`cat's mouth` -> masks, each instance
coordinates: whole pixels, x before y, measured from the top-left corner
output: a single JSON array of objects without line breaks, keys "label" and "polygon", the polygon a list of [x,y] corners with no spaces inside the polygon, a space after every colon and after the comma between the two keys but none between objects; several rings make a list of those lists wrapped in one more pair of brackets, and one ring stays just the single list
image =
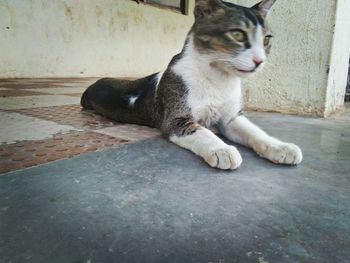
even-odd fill
[{"label": "cat's mouth", "polygon": [[[257,72],[258,67],[256,67],[250,70],[242,69],[239,68],[232,63],[232,61],[226,60],[217,60],[219,61],[212,62],[211,65],[215,67],[225,69],[223,70],[227,71],[227,69],[233,70],[242,74],[242,75],[251,74]],[[224,64],[221,63],[224,62]],[[228,68],[227,67],[228,65]]]},{"label": "cat's mouth", "polygon": [[242,73],[252,73],[256,72],[256,68],[255,68],[251,70],[243,70],[236,68],[236,70]]},{"label": "cat's mouth", "polygon": [[239,68],[234,65],[231,64],[231,65],[233,68],[235,70],[241,73],[245,74],[249,74],[254,73],[256,72],[258,67],[256,67],[250,70],[242,69]]}]

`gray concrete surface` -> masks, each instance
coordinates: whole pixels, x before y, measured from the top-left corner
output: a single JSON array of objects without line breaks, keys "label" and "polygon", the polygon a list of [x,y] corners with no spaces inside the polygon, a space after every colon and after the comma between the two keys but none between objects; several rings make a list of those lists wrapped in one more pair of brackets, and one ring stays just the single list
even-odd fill
[{"label": "gray concrete surface", "polygon": [[74,158],[0,176],[0,262],[63,262],[67,263],[122,262],[246,262],[271,263],[291,262],[344,263],[350,261],[350,128],[348,117],[331,120],[313,119],[272,114],[252,113],[251,117],[273,135],[300,145],[304,152],[304,161],[299,167],[279,166],[261,159],[248,149],[240,147],[244,162],[238,171],[225,172],[210,168],[196,156],[161,139],[154,139],[94,153],[84,154]]}]

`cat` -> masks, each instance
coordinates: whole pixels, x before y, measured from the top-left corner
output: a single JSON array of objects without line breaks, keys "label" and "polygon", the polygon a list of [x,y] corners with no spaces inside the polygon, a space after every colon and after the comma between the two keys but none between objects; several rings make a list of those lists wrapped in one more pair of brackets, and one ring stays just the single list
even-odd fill
[{"label": "cat", "polygon": [[233,170],[239,168],[242,162],[241,156],[237,148],[226,143],[210,130],[215,126],[225,138],[234,142],[252,148],[258,155],[275,163],[293,165],[299,164],[302,160],[302,152],[299,147],[291,143],[283,142],[269,135],[245,117],[242,110],[241,79],[250,76],[263,67],[272,44],[272,35],[266,22],[266,18],[270,9],[276,0],[264,0],[250,8],[237,5],[219,0],[196,0],[194,12],[195,22],[187,36],[183,49],[180,53],[174,56],[166,70],[134,81],[104,78],[91,85],[83,94],[81,100],[82,107],[86,109],[92,109],[101,114],[117,121],[151,126],[160,129],[165,136],[172,142],[191,151],[205,160],[210,166],[225,170]]}]

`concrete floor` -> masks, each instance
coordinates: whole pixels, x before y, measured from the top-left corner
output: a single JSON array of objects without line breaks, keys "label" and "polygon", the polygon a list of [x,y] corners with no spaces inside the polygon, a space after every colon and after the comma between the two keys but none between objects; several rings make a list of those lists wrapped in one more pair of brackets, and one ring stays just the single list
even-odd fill
[{"label": "concrete floor", "polygon": [[258,157],[249,149],[239,146],[243,159],[243,165],[239,170],[227,172],[210,168],[201,160],[187,151],[156,137],[81,155],[23,170],[8,173],[0,176],[0,262],[63,262],[67,263],[120,262],[246,262],[269,263],[293,262],[341,263],[350,262],[350,119],[348,114],[329,120],[307,118],[266,113],[249,113],[249,117],[270,133],[282,139],[298,144],[303,149],[304,161],[299,167],[279,166],[268,162]]}]

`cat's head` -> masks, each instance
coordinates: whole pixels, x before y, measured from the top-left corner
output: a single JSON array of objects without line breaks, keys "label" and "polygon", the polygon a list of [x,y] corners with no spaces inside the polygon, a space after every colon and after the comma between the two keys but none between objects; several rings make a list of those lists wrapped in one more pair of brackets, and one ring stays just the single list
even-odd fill
[{"label": "cat's head", "polygon": [[250,8],[237,5],[219,0],[196,0],[196,4],[194,12],[195,16],[195,22],[193,28],[193,42],[196,50],[210,59],[210,65],[224,72],[244,77],[255,72],[263,66],[267,58],[271,45],[272,35],[265,20],[270,9],[276,0],[264,0]]}]

